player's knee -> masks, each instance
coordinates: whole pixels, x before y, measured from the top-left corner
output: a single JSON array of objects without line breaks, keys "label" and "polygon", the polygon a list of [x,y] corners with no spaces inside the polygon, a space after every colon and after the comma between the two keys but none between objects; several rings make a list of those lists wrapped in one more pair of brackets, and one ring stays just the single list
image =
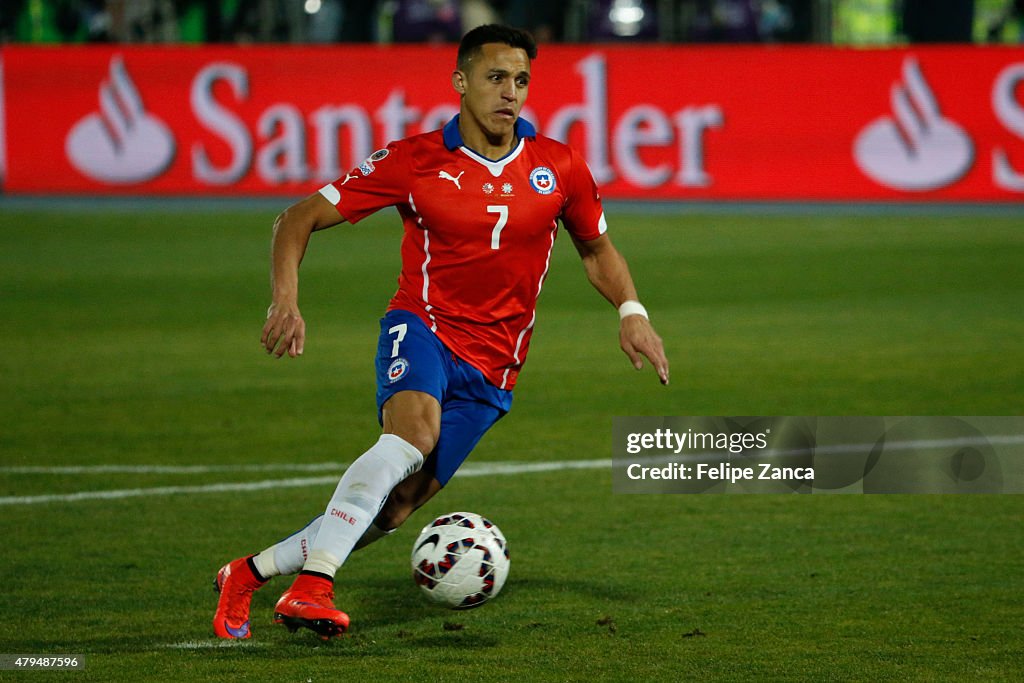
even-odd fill
[{"label": "player's knee", "polygon": [[428,394],[414,391],[404,391],[394,395],[383,405],[383,417],[384,431],[398,436],[419,450],[424,457],[428,456],[436,446],[440,431],[440,406],[436,398]]},{"label": "player's knee", "polygon": [[418,450],[422,454],[424,458],[431,452],[436,444],[436,440],[428,433],[408,433],[405,435],[401,435],[403,439]]},{"label": "player's knee", "polygon": [[425,457],[431,453],[436,445],[438,437],[438,431],[428,421],[409,421],[395,427],[391,433],[401,438],[414,447]]}]

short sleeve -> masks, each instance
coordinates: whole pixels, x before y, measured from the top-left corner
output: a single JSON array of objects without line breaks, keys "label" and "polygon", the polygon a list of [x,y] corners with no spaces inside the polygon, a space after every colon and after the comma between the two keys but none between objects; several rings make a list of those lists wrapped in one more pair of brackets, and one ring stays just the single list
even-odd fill
[{"label": "short sleeve", "polygon": [[576,238],[585,241],[596,239],[606,232],[607,226],[598,188],[584,159],[574,150],[569,147],[569,166],[565,192],[566,197],[561,216],[565,228]]},{"label": "short sleeve", "polygon": [[344,176],[320,188],[319,193],[330,201],[347,221],[353,224],[379,210],[405,202],[408,197],[408,169],[403,146],[398,142],[392,142],[388,146],[373,153],[363,162]]}]

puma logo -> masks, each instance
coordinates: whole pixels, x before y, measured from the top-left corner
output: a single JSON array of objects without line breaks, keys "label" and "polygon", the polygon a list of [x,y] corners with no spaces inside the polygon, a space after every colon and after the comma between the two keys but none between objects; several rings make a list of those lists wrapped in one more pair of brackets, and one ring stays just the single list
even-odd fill
[{"label": "puma logo", "polygon": [[443,170],[438,173],[438,178],[452,181],[456,186],[457,188],[461,190],[460,178],[464,173],[465,171],[459,173],[455,178],[446,171]]}]

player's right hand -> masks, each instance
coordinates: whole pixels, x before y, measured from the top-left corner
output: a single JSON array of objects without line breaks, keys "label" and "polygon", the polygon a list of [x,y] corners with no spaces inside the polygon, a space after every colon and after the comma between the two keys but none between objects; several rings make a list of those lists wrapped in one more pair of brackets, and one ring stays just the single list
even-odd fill
[{"label": "player's right hand", "polygon": [[647,357],[654,367],[662,385],[669,385],[669,363],[665,354],[662,340],[653,329],[647,317],[639,315],[629,315],[622,319],[620,326],[620,345],[638,371],[643,368],[643,357]]},{"label": "player's right hand", "polygon": [[299,310],[296,305],[281,305],[274,303],[267,310],[267,321],[262,330],[261,344],[268,354],[272,354],[279,358],[286,353],[292,358],[302,355],[305,341],[305,323]]}]

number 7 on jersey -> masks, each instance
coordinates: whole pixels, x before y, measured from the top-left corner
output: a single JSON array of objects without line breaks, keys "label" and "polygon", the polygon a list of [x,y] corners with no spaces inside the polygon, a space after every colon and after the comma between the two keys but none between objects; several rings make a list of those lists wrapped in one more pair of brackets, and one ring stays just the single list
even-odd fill
[{"label": "number 7 on jersey", "polygon": [[502,205],[489,205],[487,208],[487,213],[498,214],[498,218],[492,231],[491,242],[491,250],[498,250],[500,245],[500,235],[507,223],[509,211],[508,206]]}]

